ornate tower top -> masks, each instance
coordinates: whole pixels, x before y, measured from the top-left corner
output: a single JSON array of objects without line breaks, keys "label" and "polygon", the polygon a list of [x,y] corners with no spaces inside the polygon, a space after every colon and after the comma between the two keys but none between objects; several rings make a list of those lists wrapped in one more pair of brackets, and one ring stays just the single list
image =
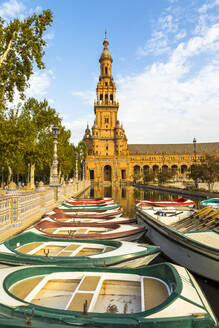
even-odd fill
[{"label": "ornate tower top", "polygon": [[[113,108],[118,110],[118,104],[116,101],[116,88],[112,75],[112,64],[113,60],[109,51],[108,47],[109,43],[107,39],[107,33],[105,30],[105,38],[103,42],[103,46],[104,46],[102,53],[99,60],[100,64],[100,72],[99,81],[96,88],[97,100],[94,104],[94,108],[95,114],[98,107],[100,110],[102,105],[107,105],[109,109],[110,108],[112,109]],[[104,110],[106,110],[106,107],[104,107]]]},{"label": "ornate tower top", "polygon": [[100,58],[99,61],[100,63],[104,61],[105,60],[110,60],[111,64],[113,61],[113,60],[109,51],[108,48],[109,43],[107,39],[107,33],[105,30],[105,38],[103,42],[103,44],[104,48]]}]

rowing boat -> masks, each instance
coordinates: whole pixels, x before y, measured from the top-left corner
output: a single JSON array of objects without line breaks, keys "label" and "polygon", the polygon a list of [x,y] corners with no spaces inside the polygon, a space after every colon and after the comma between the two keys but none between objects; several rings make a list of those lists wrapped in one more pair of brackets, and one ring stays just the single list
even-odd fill
[{"label": "rowing boat", "polygon": [[104,198],[88,199],[83,199],[71,198],[65,201],[68,203],[74,205],[95,205],[108,204],[112,204],[114,203],[114,199],[112,198]]},{"label": "rowing boat", "polygon": [[177,210],[175,212],[163,212],[157,208],[137,208],[137,222],[146,226],[146,235],[155,245],[159,245],[164,254],[181,265],[200,275],[219,282],[219,232],[218,228],[219,224],[219,209],[213,210],[210,206],[199,211],[195,211],[191,209],[186,211],[181,210]]},{"label": "rowing boat", "polygon": [[85,212],[87,211],[81,211],[83,212],[77,211],[63,211],[63,210],[59,208],[55,208],[54,210],[46,213],[45,216],[49,216],[59,218],[57,219],[68,218],[80,218],[82,219],[87,218],[96,219],[113,218],[120,217],[122,214],[123,213],[121,209],[100,211],[99,212],[91,211]]},{"label": "rowing boat", "polygon": [[166,201],[158,200],[146,200],[136,201],[137,207],[155,206],[159,207],[174,206],[185,206],[194,207],[195,204],[193,200],[183,198],[179,198],[175,200],[164,200]]},{"label": "rowing boat", "polygon": [[85,240],[108,240],[113,239],[130,241],[134,241],[139,239],[145,232],[145,228],[144,226],[124,224],[116,224],[116,223],[109,225],[105,223],[79,223],[57,222],[53,221],[55,220],[43,219],[32,228],[28,230],[34,232],[43,234],[49,237],[61,238],[71,238]]},{"label": "rowing boat", "polygon": [[0,270],[0,320],[8,320],[6,327],[14,327],[10,321],[14,322],[17,317],[19,325],[24,318],[24,326],[35,326],[34,322],[42,321],[44,327],[46,322],[60,328],[71,327],[80,327],[133,328],[151,328],[156,327],[165,328],[204,327],[213,328],[217,327],[216,319],[205,297],[193,276],[183,267],[167,263],[162,263],[135,269],[119,268],[75,268],[55,266],[33,266],[4,268]]},{"label": "rowing boat", "polygon": [[59,238],[52,238],[31,232],[25,232],[9,239],[0,245],[0,262],[2,263],[18,265],[27,264],[46,264],[88,267],[104,267],[108,266],[119,267],[136,267],[146,265],[154,259],[160,253],[160,247],[154,246],[146,245],[123,241],[88,241]]},{"label": "rowing boat", "polygon": [[62,205],[57,208],[64,210],[65,211],[83,211],[88,212],[92,211],[94,212],[98,211],[99,212],[103,212],[107,210],[113,210],[120,209],[121,207],[119,204],[105,205],[102,204],[97,206],[93,205],[74,206],[69,204],[63,203],[62,204]]},{"label": "rowing boat", "polygon": [[137,220],[136,217],[134,218],[118,217],[114,218],[110,217],[98,218],[85,218],[87,217],[78,218],[76,215],[75,217],[63,216],[53,215],[55,214],[52,215],[44,216],[44,219],[51,219],[55,221],[60,222],[74,223],[104,223],[108,225],[111,225],[116,223],[119,224],[129,224],[136,223]]},{"label": "rowing boat", "polygon": [[211,198],[213,199],[209,199],[201,201],[199,205],[201,209],[202,208],[203,208],[207,206],[211,206],[215,209],[218,209],[219,207],[219,198]]}]

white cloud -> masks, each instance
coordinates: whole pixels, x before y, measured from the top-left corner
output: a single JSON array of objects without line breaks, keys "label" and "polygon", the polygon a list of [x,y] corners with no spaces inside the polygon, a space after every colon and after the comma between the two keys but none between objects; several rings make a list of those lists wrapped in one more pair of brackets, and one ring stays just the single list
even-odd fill
[{"label": "white cloud", "polygon": [[210,9],[214,8],[215,6],[219,6],[219,0],[214,0],[216,1],[213,1],[209,3],[205,4],[201,7],[200,7],[198,11],[200,12],[198,13],[205,13]]},{"label": "white cloud", "polygon": [[20,1],[14,0],[10,0],[5,2],[0,6],[0,16],[7,20],[7,19],[12,18],[14,18],[22,14],[22,13],[25,9],[26,8],[24,4]]},{"label": "white cloud", "polygon": [[93,117],[91,114],[88,118],[87,114],[86,117],[83,117],[79,120],[77,120],[69,121],[69,118],[66,118],[65,116],[63,124],[65,125],[67,129],[71,130],[71,136],[72,134],[71,140],[76,146],[80,140],[81,141],[82,138],[86,128],[86,126],[85,122],[87,121],[91,129],[91,123],[93,123]]},{"label": "white cloud", "polygon": [[55,34],[51,32],[44,35],[46,36],[44,37],[46,41],[47,40],[53,40],[55,38]]},{"label": "white cloud", "polygon": [[35,72],[31,77],[29,83],[30,83],[30,87],[26,90],[26,96],[29,97],[34,97],[43,96],[47,94],[51,83],[51,80],[53,77],[52,73],[49,71],[45,71],[43,72]]},{"label": "white cloud", "polygon": [[77,96],[82,98],[85,102],[86,103],[90,105],[92,105],[95,99],[95,91],[88,90],[86,91],[75,91],[71,93],[73,96]]},{"label": "white cloud", "polygon": [[[175,48],[169,49],[170,53],[168,59],[153,63],[145,68],[142,73],[134,76],[124,76],[118,81],[120,106],[119,117],[124,123],[124,127],[130,143],[161,143],[192,142],[194,135],[200,142],[209,141],[218,141],[219,103],[219,56],[218,52],[219,48],[219,23],[211,24],[208,22],[203,30],[197,34],[197,26],[194,26],[195,35],[191,33],[189,38],[185,41],[177,44]],[[198,24],[201,20],[197,20]]]}]

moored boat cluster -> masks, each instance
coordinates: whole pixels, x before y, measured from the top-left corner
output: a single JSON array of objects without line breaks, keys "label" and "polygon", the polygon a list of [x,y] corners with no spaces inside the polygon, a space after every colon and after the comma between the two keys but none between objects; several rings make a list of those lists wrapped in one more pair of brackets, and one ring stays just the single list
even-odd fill
[{"label": "moored boat cluster", "polygon": [[[168,228],[168,224],[171,220],[171,227],[182,226],[182,222],[192,221],[191,217],[198,221],[205,212],[198,213],[192,208],[193,204],[187,200],[177,200],[175,204],[150,204],[145,201],[140,202],[136,205],[138,224],[135,219],[126,218],[122,217],[122,209],[112,198],[82,199],[72,197],[64,202],[61,206],[46,214],[37,224],[26,231],[0,244],[0,260],[5,266],[0,269],[0,327],[54,327],[58,328],[71,327],[137,327],[141,328],[194,326],[201,327],[217,327],[216,319],[206,299],[194,278],[186,268],[171,263],[149,264],[160,252],[164,246],[151,238],[154,235],[148,221],[159,222],[160,226]],[[156,246],[138,242],[139,238],[148,233],[150,237]],[[196,239],[195,235],[190,237],[191,232],[187,229],[184,236],[192,241]],[[175,232],[175,227],[169,229]],[[205,229],[202,233],[209,231]]]}]

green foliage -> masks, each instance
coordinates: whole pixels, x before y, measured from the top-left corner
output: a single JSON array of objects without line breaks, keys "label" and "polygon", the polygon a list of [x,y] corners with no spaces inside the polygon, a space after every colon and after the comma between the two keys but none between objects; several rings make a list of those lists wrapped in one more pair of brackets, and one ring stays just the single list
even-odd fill
[{"label": "green foliage", "polygon": [[143,179],[144,184],[147,184],[149,182],[153,182],[155,180],[155,176],[154,172],[148,172],[144,174]]},{"label": "green foliage", "polygon": [[175,174],[176,173],[171,170],[165,169],[164,169],[160,171],[157,176],[158,182],[159,184],[163,184],[167,182],[168,180],[172,179]]},{"label": "green foliage", "polygon": [[[71,132],[61,125],[61,119],[53,108],[51,108],[46,100],[40,101],[30,97],[23,105],[19,105],[15,108],[6,111],[1,115],[0,126],[0,164],[5,167],[10,167],[15,175],[27,173],[28,164],[35,164],[36,170],[36,175],[38,180],[44,179],[45,182],[48,182],[48,177],[53,158],[53,146],[52,125],[58,125],[60,132],[58,139],[58,156],[60,176],[66,177],[75,166],[75,147],[70,142]],[[82,144],[80,147],[80,154],[82,154]]]},{"label": "green foliage", "polygon": [[0,109],[2,109],[6,100],[13,101],[15,88],[18,90],[22,99],[24,98],[24,93],[25,89],[28,85],[28,81],[33,73],[33,68],[35,63],[39,70],[45,68],[42,58],[44,54],[44,48],[46,45],[43,35],[47,28],[52,22],[52,14],[50,10],[46,10],[38,15],[34,14],[31,16],[26,18],[22,21],[17,19],[12,20],[7,24],[0,16]]},{"label": "green foliage", "polygon": [[219,180],[219,156],[207,154],[203,163],[199,165],[193,165],[190,172],[189,177],[195,181],[200,181],[208,184],[208,188],[210,192],[213,188],[214,183]]}]

